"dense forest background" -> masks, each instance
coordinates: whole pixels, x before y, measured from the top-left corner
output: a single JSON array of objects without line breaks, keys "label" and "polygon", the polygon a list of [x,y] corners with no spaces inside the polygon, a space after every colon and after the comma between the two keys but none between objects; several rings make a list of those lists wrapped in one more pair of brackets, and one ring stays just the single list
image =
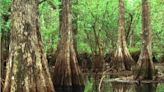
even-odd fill
[{"label": "dense forest background", "polygon": [[[163,66],[164,62],[164,17],[164,0],[28,0],[30,1],[22,0],[0,0],[0,36],[1,40],[0,43],[1,49],[0,53],[1,65],[0,69],[2,77],[0,81],[3,88],[3,92],[28,92],[30,89],[30,92],[68,92],[62,89],[72,87],[71,90],[75,88],[76,91],[67,91],[69,92],[92,92],[88,90],[93,89],[93,92],[100,92],[105,89],[108,92],[108,87],[104,88],[102,87],[110,84],[114,90],[118,90],[121,84],[113,83],[114,81],[136,83],[135,88],[136,92],[144,92],[145,89],[148,92],[155,92],[155,90],[163,90],[163,84],[160,84],[157,88],[157,84],[153,84],[154,82],[158,83],[162,83],[164,79],[164,70]],[[149,82],[150,85],[139,85],[145,82]],[[127,87],[124,86],[120,88],[127,90]],[[106,80],[112,82],[106,85]],[[32,86],[29,86],[30,82]]]},{"label": "dense forest background", "polygon": [[[77,28],[76,36],[75,37],[77,41],[77,49],[79,53],[87,52],[89,53],[93,52],[96,48],[96,41],[95,35],[97,36],[101,43],[103,47],[104,52],[106,53],[115,48],[116,46],[117,39],[118,21],[118,1],[112,0],[102,0],[104,1],[96,0],[98,1],[93,0],[87,1],[89,0],[73,0],[72,7],[73,18],[77,23],[74,25],[78,27]],[[39,5],[39,10],[40,26],[45,48],[47,52],[50,52],[56,50],[59,34],[59,18],[60,6],[61,2],[58,1],[60,0],[43,0]],[[125,12],[126,28],[125,26],[127,44],[130,51],[135,51],[140,49],[141,45],[141,37],[140,39],[141,31],[141,0],[125,0]],[[164,1],[162,0],[151,0],[150,6],[151,12],[151,26],[153,34],[153,43],[152,47],[154,52],[158,53],[157,56],[159,58],[163,51],[162,49],[164,45],[163,43],[164,35],[163,27],[164,23],[163,18],[164,12],[164,5],[163,7]],[[10,11],[11,0],[1,0],[0,12],[2,16],[0,20],[0,31],[2,28],[7,29],[4,31],[10,31],[10,19],[6,20],[8,21],[3,20],[9,16],[11,12]],[[94,32],[95,29],[95,34]]]}]

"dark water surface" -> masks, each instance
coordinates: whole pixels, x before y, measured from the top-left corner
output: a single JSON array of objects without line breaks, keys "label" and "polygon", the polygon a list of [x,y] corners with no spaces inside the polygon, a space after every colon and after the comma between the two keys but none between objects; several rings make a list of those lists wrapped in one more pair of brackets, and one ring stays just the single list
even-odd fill
[{"label": "dark water surface", "polygon": [[[95,77],[87,80],[86,79],[85,88],[84,92],[164,92],[164,82],[162,83],[163,82],[159,83],[138,83],[128,82],[130,83],[126,82],[128,83],[114,82],[110,82],[106,81],[106,79],[104,79],[104,80],[101,84],[100,81],[100,79],[95,79]],[[107,79],[110,79],[109,76]]]},{"label": "dark water surface", "polygon": [[156,84],[151,83],[147,83],[143,84],[144,83],[139,84],[135,84],[121,83],[109,83],[107,84],[106,84],[102,87],[101,92],[164,92],[164,83],[157,83],[159,84],[155,83]]},{"label": "dark water surface", "polygon": [[[105,80],[107,79],[104,79],[104,82],[103,80],[101,84],[100,81],[102,76],[94,75],[96,76],[89,76],[85,77],[85,85],[83,86],[66,87],[55,87],[56,92],[164,92],[164,83],[127,83],[113,82],[109,82]],[[109,76],[108,79],[110,79]]]},{"label": "dark water surface", "polygon": [[55,87],[55,91],[58,92],[84,92],[84,88],[86,87],[82,86],[72,86],[74,87],[70,86],[65,86],[63,87]]}]

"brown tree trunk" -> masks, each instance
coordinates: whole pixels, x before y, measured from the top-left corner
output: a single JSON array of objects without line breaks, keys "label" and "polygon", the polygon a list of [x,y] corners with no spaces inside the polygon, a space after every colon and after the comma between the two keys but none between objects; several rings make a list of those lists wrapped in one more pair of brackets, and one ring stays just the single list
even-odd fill
[{"label": "brown tree trunk", "polygon": [[118,36],[117,49],[114,56],[114,60],[111,61],[113,61],[112,64],[112,68],[118,70],[116,71],[127,70],[131,70],[131,67],[134,62],[134,61],[131,56],[128,50],[126,42],[125,33],[125,25],[124,10],[124,3],[123,1],[125,0],[119,0],[119,23]]},{"label": "brown tree trunk", "polygon": [[10,34],[9,36],[9,31],[4,31],[4,29],[2,29],[1,45],[1,46],[0,50],[1,48],[0,53],[1,53],[0,60],[0,73],[1,71],[0,75],[0,79],[1,77],[0,81],[2,85],[2,88],[4,83],[5,78],[6,68],[6,64],[8,60],[9,52],[9,40]]},{"label": "brown tree trunk", "polygon": [[11,29],[11,33],[10,40],[11,38],[9,49],[9,60],[7,64],[7,69],[5,83],[3,92],[54,92],[53,84],[52,83],[48,68],[46,57],[44,52],[42,43],[41,39],[41,35],[39,31],[38,14],[38,1],[36,0],[13,0],[12,2]]},{"label": "brown tree trunk", "polygon": [[164,63],[164,54],[163,54],[160,59],[160,62],[163,63]]},{"label": "brown tree trunk", "polygon": [[[2,91],[2,86],[3,86],[2,83],[3,85],[2,79],[3,81],[2,71],[3,73],[3,67],[2,62],[3,64],[2,59],[2,53],[1,42],[2,44],[1,40],[0,38],[0,85],[1,85],[0,87],[0,91]],[[0,33],[0,37],[1,38],[2,37],[2,33]]]},{"label": "brown tree trunk", "polygon": [[93,29],[95,42],[96,47],[95,45],[95,50],[93,54],[93,72],[98,73],[98,72],[102,72],[103,70],[103,62],[104,64],[103,59],[103,47],[101,41],[100,43],[100,38],[97,32],[98,30],[96,28],[96,22],[97,24],[96,20],[95,23],[93,25]]},{"label": "brown tree trunk", "polygon": [[135,79],[153,79],[153,75],[154,67],[152,60],[151,42],[152,38],[151,37],[150,22],[150,20],[149,13],[150,15],[149,6],[149,0],[142,0],[142,48],[140,56],[138,61],[138,65],[137,69],[138,67],[137,73],[135,77]]},{"label": "brown tree trunk", "polygon": [[[73,14],[72,24],[73,38],[73,42],[74,46],[73,44],[75,51],[76,55],[77,53],[77,59],[78,57],[77,44],[76,36],[78,32],[78,13],[75,9],[72,13],[73,13],[72,16]],[[72,3],[73,1],[73,5],[77,6],[78,4],[78,0],[73,0]],[[73,8],[72,7],[72,9],[73,9]]]},{"label": "brown tree trunk", "polygon": [[5,27],[5,26],[9,19],[10,15],[6,14],[8,15],[2,15],[2,22],[3,26],[1,30],[1,35],[0,39],[1,37],[0,44],[0,71],[1,71],[0,75],[2,87],[3,87],[5,76],[6,70],[5,66],[6,68],[6,64],[8,60],[9,52],[9,47],[10,37],[10,33],[9,29]]},{"label": "brown tree trunk", "polygon": [[60,33],[61,31],[61,36],[58,47],[57,54],[56,54],[57,56],[55,65],[54,74],[54,83],[55,87],[68,87],[70,88],[78,86],[82,86],[84,85],[83,81],[82,74],[78,65],[77,56],[75,52],[74,45],[73,47],[74,43],[72,25],[71,11],[70,9],[71,5],[70,0],[62,0],[62,13],[61,18],[62,22],[61,24],[61,28]]}]

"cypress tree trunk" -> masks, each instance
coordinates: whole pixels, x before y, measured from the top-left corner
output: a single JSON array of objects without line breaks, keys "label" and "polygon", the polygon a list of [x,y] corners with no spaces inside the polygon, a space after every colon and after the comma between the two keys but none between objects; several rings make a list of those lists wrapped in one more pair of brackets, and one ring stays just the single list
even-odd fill
[{"label": "cypress tree trunk", "polygon": [[97,31],[100,31],[96,29],[97,27],[96,26],[97,22],[95,20],[95,23],[93,25],[93,30],[94,34],[95,44],[96,45],[95,48],[95,52],[93,54],[93,72],[98,73],[98,72],[102,72],[103,70],[103,63],[104,65],[103,59],[104,55],[103,57],[103,45],[100,40],[100,38]]},{"label": "cypress tree trunk", "polygon": [[38,1],[36,0],[13,0],[11,9],[12,13],[11,18],[11,34],[10,39],[11,39],[9,47],[9,60],[7,64],[7,69],[5,83],[3,92],[54,92],[53,84],[52,83],[48,68],[47,63],[46,57],[44,52],[42,43],[41,39],[41,35],[39,31],[38,14]]},{"label": "cypress tree trunk", "polygon": [[[2,85],[3,87],[2,83],[3,84],[2,80],[3,82],[3,75],[2,77],[3,67],[2,62],[3,64],[2,58],[2,54],[1,56],[2,52],[1,48],[2,50],[1,45],[1,40],[0,41],[0,61],[1,59],[0,64],[0,83],[1,87],[0,85],[0,91],[2,91]],[[2,34],[0,32],[0,39],[2,36]]]},{"label": "cypress tree trunk", "polygon": [[152,60],[151,42],[152,39],[151,38],[150,22],[150,20],[149,13],[150,15],[149,6],[149,0],[142,0],[142,48],[140,56],[138,62],[137,73],[135,77],[135,79],[153,79],[153,75],[154,67]]},{"label": "cypress tree trunk", "polygon": [[164,53],[161,57],[160,62],[163,63],[164,63]]},{"label": "cypress tree trunk", "polygon": [[[78,14],[77,10],[74,10],[72,13],[73,17],[72,21],[72,25],[73,37],[73,42],[74,46],[73,44],[75,51],[75,52],[77,56],[78,59],[77,43],[76,36],[78,32]],[[78,4],[78,0],[73,0],[72,3],[73,1],[73,5],[77,6]],[[73,9],[72,6],[71,9]]]},{"label": "cypress tree trunk", "polygon": [[0,87],[3,87],[5,77],[6,69],[5,67],[8,60],[9,52],[9,48],[10,36],[10,32],[8,28],[4,27],[8,21],[10,16],[11,15],[5,14],[3,15],[2,16],[2,21],[3,27],[1,29],[1,35],[0,39],[1,37],[0,44],[0,69],[1,73],[0,74],[1,82],[2,86]]},{"label": "cypress tree trunk", "polygon": [[111,61],[113,61],[112,64],[112,68],[118,70],[116,71],[127,70],[131,70],[131,67],[134,62],[134,61],[131,56],[128,50],[126,42],[125,33],[125,25],[124,10],[124,3],[123,1],[125,0],[119,0],[119,23],[118,36],[117,49],[114,55],[114,59]]},{"label": "cypress tree trunk", "polygon": [[[70,8],[71,6],[70,0],[62,0],[62,12],[61,17],[62,22],[61,24],[61,28],[60,33],[61,31],[61,37],[59,42],[57,51],[56,56],[57,57],[56,60],[54,72],[55,73],[53,74],[58,76],[54,76],[54,83],[55,87],[59,87],[57,88],[64,87],[68,87],[70,88],[78,86],[82,86],[84,85],[82,77],[82,74],[78,65],[76,52],[75,51],[74,46],[72,25],[71,12]],[[65,92],[67,91],[63,91],[61,92]]]}]

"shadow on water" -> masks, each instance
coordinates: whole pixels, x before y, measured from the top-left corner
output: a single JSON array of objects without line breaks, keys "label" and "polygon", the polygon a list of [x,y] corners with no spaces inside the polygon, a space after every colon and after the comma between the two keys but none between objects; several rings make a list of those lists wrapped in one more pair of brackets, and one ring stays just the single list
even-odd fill
[{"label": "shadow on water", "polygon": [[[114,83],[108,83],[104,86],[104,90],[100,91],[103,92],[164,92],[164,85],[162,88],[162,84],[163,86],[164,84],[151,83],[147,83],[143,84],[144,83],[140,84],[136,84],[128,83],[124,83],[114,82],[116,83],[112,82]],[[107,85],[108,84],[110,85]]]},{"label": "shadow on water", "polygon": [[[104,86],[105,88],[103,89],[106,89],[100,92],[164,92],[163,88],[164,90],[164,88],[161,87],[161,85],[164,85],[164,84],[151,83],[147,83],[143,84],[145,83],[138,84],[126,83],[112,82],[113,83],[109,83],[105,84],[108,86]],[[110,85],[107,85],[108,84]]]},{"label": "shadow on water", "polygon": [[103,80],[101,86],[99,89],[101,76],[97,75],[93,75],[91,76],[87,76],[85,82],[85,86],[72,86],[74,87],[68,86],[61,86],[63,87],[55,86],[55,88],[56,92],[164,92],[164,83],[130,83],[132,82],[128,83],[114,82],[112,82],[107,81],[109,78],[108,76],[107,80],[105,78],[104,81]]},{"label": "shadow on water", "polygon": [[58,87],[60,86],[55,86],[55,91],[58,92],[84,92],[84,86],[62,86]]},{"label": "shadow on water", "polygon": [[[92,76],[92,78],[87,80],[85,81],[87,81],[85,85],[85,91],[83,92],[164,92],[164,83],[138,83],[128,82],[124,83],[120,82],[111,82],[107,81],[110,78],[107,78],[107,80],[105,79],[104,80],[102,83],[100,88],[99,87],[100,81],[100,77],[98,76],[94,77],[96,76]],[[101,88],[101,90],[99,89]]]},{"label": "shadow on water", "polygon": [[[135,87],[136,92],[156,92],[157,86],[157,84],[149,83],[146,84],[145,82],[145,84],[141,83],[140,85],[136,84]],[[164,90],[163,89],[163,91],[164,91]]]}]

